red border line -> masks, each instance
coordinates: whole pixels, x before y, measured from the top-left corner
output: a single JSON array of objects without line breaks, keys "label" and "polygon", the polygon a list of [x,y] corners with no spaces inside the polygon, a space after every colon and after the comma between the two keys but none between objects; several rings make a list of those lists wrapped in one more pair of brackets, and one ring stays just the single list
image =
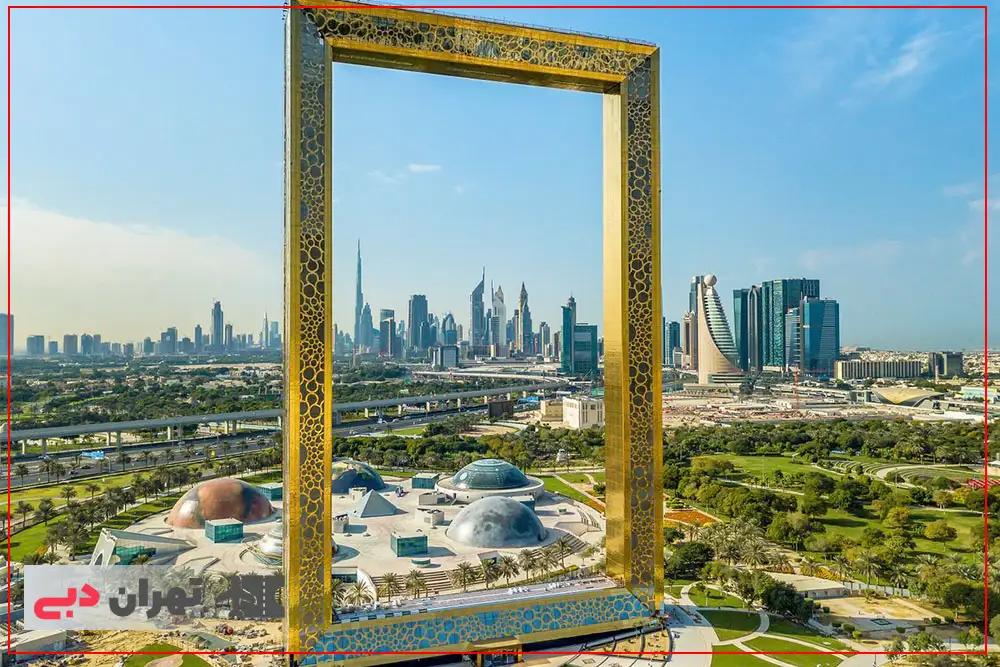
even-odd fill
[{"label": "red border line", "polygon": [[[988,232],[989,210],[988,109],[988,5],[770,5],[387,5],[373,6],[389,9],[435,10],[444,9],[751,9],[982,9],[984,14],[984,184],[983,236],[984,248],[984,378],[984,601],[984,646],[982,651],[902,652],[895,655],[980,655],[988,653],[989,631],[989,486],[988,482],[989,442],[989,390]],[[13,351],[11,305],[11,232],[12,225],[11,200],[11,9],[291,9],[289,5],[7,5],[8,58],[7,79],[7,164],[8,168],[7,199],[8,214],[7,225],[7,388],[7,563],[11,562],[11,462],[12,450],[11,429],[11,375]],[[473,651],[449,652],[404,651],[398,652],[357,652],[221,651],[134,652],[112,651],[67,652],[44,651],[27,653],[11,651],[12,631],[11,570],[7,568],[7,652],[11,655],[252,655],[401,655],[430,656],[479,654]],[[889,651],[833,651],[717,652],[713,651],[629,652],[577,652],[519,651],[520,655],[665,655],[889,655]],[[309,5],[314,9],[359,9],[356,5],[333,5]]]}]

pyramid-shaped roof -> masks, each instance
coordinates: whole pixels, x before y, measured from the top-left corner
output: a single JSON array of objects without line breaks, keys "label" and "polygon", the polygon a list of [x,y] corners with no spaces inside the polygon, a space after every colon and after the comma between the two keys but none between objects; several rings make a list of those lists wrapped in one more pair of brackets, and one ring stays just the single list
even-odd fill
[{"label": "pyramid-shaped roof", "polygon": [[369,490],[361,499],[350,512],[351,516],[363,518],[387,516],[391,516],[397,513],[397,509],[391,502],[381,495],[374,491]]}]

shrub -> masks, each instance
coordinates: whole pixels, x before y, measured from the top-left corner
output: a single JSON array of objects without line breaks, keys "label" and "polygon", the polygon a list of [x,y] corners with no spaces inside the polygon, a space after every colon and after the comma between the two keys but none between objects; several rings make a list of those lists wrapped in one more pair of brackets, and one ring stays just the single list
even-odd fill
[{"label": "shrub", "polygon": [[823,605],[822,610],[824,614],[828,614],[830,613],[830,609],[828,606],[824,606]]},{"label": "shrub", "polygon": [[955,621],[954,617],[949,616],[944,618],[944,623],[949,625],[954,623]]},{"label": "shrub", "polygon": [[895,629],[897,633],[901,634],[905,634],[906,628],[901,626],[897,626]]},{"label": "shrub", "polygon": [[842,623],[838,621],[835,621],[831,624],[833,628],[837,629],[841,628],[842,624]]},{"label": "shrub", "polygon": [[843,626],[844,631],[849,633],[854,631],[855,630],[855,626],[853,624],[845,623]]},{"label": "shrub", "polygon": [[852,632],[852,636],[854,640],[859,640],[862,638],[863,634],[860,630],[856,630]]},{"label": "shrub", "polygon": [[941,620],[939,617],[933,617],[930,619],[931,623],[935,625],[940,624]]}]

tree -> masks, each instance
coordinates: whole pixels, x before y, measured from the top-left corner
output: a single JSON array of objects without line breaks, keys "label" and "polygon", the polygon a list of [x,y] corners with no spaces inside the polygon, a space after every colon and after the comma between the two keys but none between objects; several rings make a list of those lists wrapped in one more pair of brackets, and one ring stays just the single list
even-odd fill
[{"label": "tree", "polygon": [[804,514],[811,517],[817,517],[825,515],[828,510],[828,506],[825,500],[819,496],[809,492],[802,496],[799,500],[799,510]]},{"label": "tree", "polygon": [[71,500],[69,499],[76,497],[77,493],[75,488],[67,485],[68,486],[64,487],[61,494],[65,499],[67,503]]},{"label": "tree", "polygon": [[924,532],[924,537],[929,540],[945,542],[953,540],[957,538],[957,530],[945,520],[939,520],[928,523],[925,527]]},{"label": "tree", "polygon": [[393,572],[387,572],[382,575],[377,591],[377,595],[385,595],[390,603],[393,595],[399,593],[402,588],[399,575]]},{"label": "tree", "polygon": [[489,589],[491,584],[500,577],[499,568],[497,562],[492,559],[486,559],[481,562],[479,575],[485,583],[487,589]]},{"label": "tree", "polygon": [[913,520],[910,510],[906,507],[892,507],[886,514],[883,525],[888,533],[907,534],[913,526]]},{"label": "tree", "polygon": [[510,585],[510,581],[520,573],[520,569],[518,566],[517,560],[512,556],[506,554],[501,556],[497,564],[500,576],[505,578],[508,586]]},{"label": "tree", "polygon": [[94,482],[88,482],[84,484],[84,488],[90,495],[92,501],[96,492],[101,491],[101,486]]},{"label": "tree", "polygon": [[989,632],[995,641],[1000,641],[1000,614],[996,614],[990,621],[989,626]]},{"label": "tree", "polygon": [[952,492],[942,489],[934,492],[932,496],[934,504],[943,509],[949,507],[952,503]]},{"label": "tree", "polygon": [[27,466],[23,464],[16,464],[14,467],[14,473],[19,479],[23,486],[24,481],[24,477],[29,474],[29,470]]},{"label": "tree", "polygon": [[467,592],[469,585],[475,583],[477,576],[475,569],[469,562],[460,562],[456,569],[452,571],[451,576],[452,584],[457,587],[462,587],[463,592]]},{"label": "tree", "polygon": [[50,519],[54,516],[54,505],[50,498],[43,498],[39,503],[37,513],[38,518],[47,524]]},{"label": "tree", "polygon": [[713,549],[703,542],[689,541],[679,545],[667,560],[664,568],[666,576],[675,579],[691,579],[696,577],[703,567],[713,559],[714,555]]},{"label": "tree", "polygon": [[523,549],[518,555],[518,564],[527,577],[531,577],[538,565],[535,553],[529,549]]},{"label": "tree", "polygon": [[960,633],[957,638],[959,642],[965,646],[970,652],[977,649],[981,650],[985,648],[983,633],[976,626],[971,626],[966,630]]},{"label": "tree", "polygon": [[367,586],[360,582],[349,585],[343,596],[344,602],[349,605],[358,606],[371,602],[373,597]]},{"label": "tree", "polygon": [[406,591],[415,598],[419,597],[421,593],[427,593],[428,587],[423,574],[420,570],[414,569],[407,574],[405,585]]},{"label": "tree", "polygon": [[26,519],[27,515],[31,513],[34,509],[33,505],[27,502],[22,500],[17,503],[15,507],[15,511],[22,516],[22,529],[26,523]]}]

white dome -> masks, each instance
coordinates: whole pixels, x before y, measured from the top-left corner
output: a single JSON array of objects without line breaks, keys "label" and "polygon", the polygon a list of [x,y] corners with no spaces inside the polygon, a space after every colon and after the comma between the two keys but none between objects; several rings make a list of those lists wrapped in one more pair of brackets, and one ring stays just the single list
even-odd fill
[{"label": "white dome", "polygon": [[703,279],[703,283],[708,286],[714,286],[717,282],[717,277],[713,274],[706,274]]}]

